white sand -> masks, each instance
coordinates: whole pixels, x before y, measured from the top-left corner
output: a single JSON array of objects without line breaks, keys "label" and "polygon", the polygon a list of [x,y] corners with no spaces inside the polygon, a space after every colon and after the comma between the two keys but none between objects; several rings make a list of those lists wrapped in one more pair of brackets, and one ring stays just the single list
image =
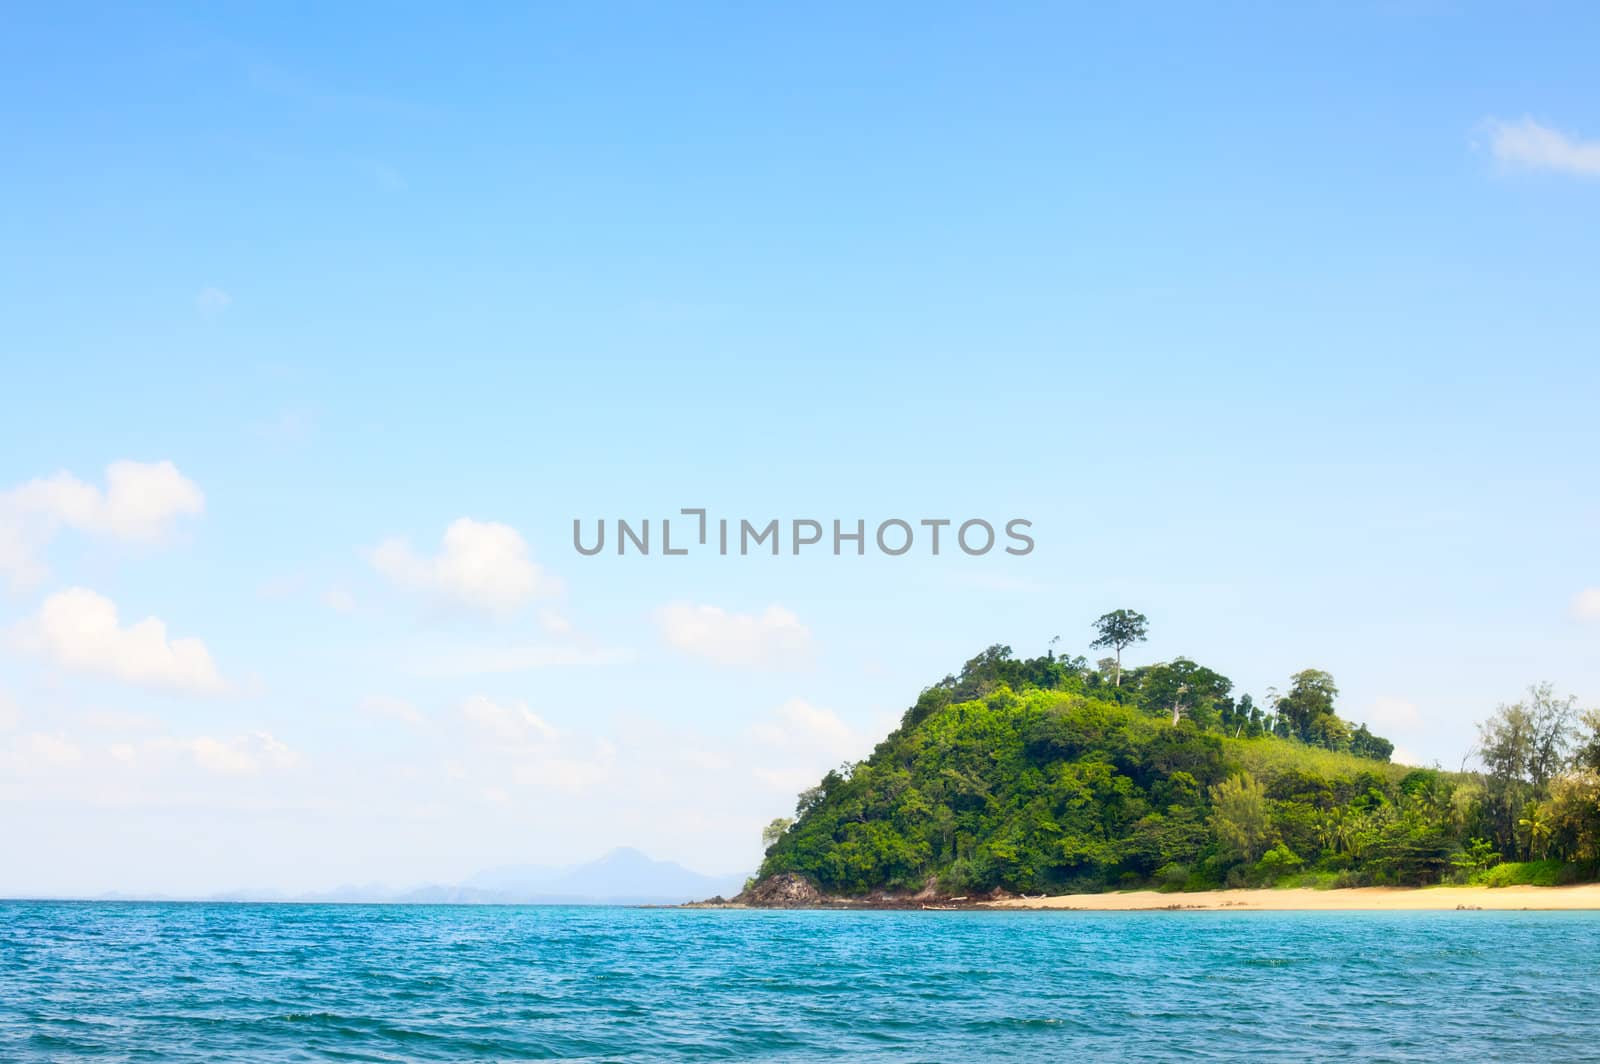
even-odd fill
[{"label": "white sand", "polygon": [[1168,910],[1172,909],[1262,911],[1407,910],[1453,910],[1459,908],[1493,910],[1579,910],[1600,909],[1600,883],[1561,887],[1475,887],[1405,888],[1373,887],[1323,890],[1303,889],[1249,889],[1178,893],[1144,891],[1026,898],[984,903],[991,908],[1107,911]]}]

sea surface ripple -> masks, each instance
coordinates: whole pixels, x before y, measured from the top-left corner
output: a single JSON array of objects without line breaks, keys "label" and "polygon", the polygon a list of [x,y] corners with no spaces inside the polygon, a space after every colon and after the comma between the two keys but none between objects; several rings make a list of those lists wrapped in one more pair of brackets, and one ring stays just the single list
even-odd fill
[{"label": "sea surface ripple", "polygon": [[1600,1060],[1600,914],[1513,912],[1317,913],[793,912],[547,907],[0,902],[0,1061],[687,1061],[718,1060],[965,1061],[969,1060],[1268,1061]]}]

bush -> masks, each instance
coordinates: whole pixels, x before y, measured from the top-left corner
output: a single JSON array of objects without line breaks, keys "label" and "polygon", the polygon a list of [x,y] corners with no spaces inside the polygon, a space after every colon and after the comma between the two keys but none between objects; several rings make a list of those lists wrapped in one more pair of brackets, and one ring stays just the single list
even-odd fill
[{"label": "bush", "polygon": [[1566,885],[1577,882],[1580,877],[1580,869],[1575,865],[1553,860],[1503,863],[1487,870],[1479,879],[1482,884],[1492,888],[1519,885],[1546,886]]},{"label": "bush", "polygon": [[952,862],[938,877],[938,886],[941,891],[950,895],[957,895],[967,893],[976,887],[971,863],[962,857]]},{"label": "bush", "polygon": [[1191,876],[1191,869],[1187,866],[1175,863],[1166,865],[1157,871],[1155,878],[1157,890],[1167,892],[1180,891],[1184,890]]},{"label": "bush", "polygon": [[1258,882],[1270,884],[1299,869],[1303,864],[1303,860],[1286,846],[1280,842],[1260,858],[1252,868],[1252,877]]},{"label": "bush", "polygon": [[1360,873],[1347,869],[1308,871],[1288,874],[1277,880],[1275,886],[1280,889],[1311,889],[1320,890],[1345,889],[1364,886],[1366,881]]}]

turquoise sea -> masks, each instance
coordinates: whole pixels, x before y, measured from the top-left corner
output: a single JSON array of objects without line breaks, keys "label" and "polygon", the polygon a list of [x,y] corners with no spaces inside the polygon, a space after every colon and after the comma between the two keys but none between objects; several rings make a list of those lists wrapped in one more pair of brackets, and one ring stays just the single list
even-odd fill
[{"label": "turquoise sea", "polygon": [[604,908],[0,902],[0,1060],[293,1061],[1105,1060],[1575,1061],[1600,1059],[1600,913],[1272,913],[772,912]]}]

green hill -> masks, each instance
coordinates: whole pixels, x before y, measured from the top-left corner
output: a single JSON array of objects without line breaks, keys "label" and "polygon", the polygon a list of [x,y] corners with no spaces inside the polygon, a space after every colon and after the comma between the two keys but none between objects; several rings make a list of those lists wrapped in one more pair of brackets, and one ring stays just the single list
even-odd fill
[{"label": "green hill", "polygon": [[759,879],[797,872],[831,895],[914,892],[932,885],[943,893],[1092,891],[1137,886],[1190,889],[1297,881],[1310,884],[1427,883],[1475,871],[1493,861],[1472,842],[1488,834],[1476,777],[1390,764],[1392,745],[1333,712],[1337,690],[1328,674],[1307,669],[1265,712],[1247,696],[1234,701],[1228,678],[1184,659],[1136,670],[1053,656],[1016,661],[1006,647],[993,647],[926,692],[867,760],[832,771],[800,797],[796,820],[772,824]]}]

